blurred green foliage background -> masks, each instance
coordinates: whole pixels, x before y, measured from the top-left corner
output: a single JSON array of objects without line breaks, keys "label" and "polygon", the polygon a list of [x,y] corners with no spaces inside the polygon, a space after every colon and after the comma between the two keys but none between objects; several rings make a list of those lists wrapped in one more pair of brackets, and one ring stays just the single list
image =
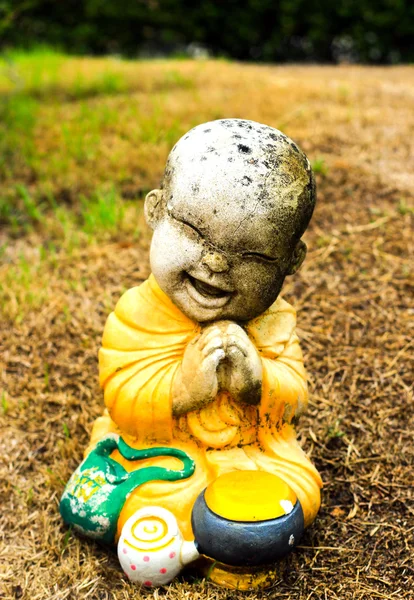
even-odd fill
[{"label": "blurred green foliage background", "polygon": [[230,0],[223,1],[203,0],[110,0],[0,0],[0,50],[12,46],[25,47],[42,44],[51,45],[74,54],[119,54],[125,56],[157,56],[207,54],[243,60],[266,61],[360,62],[388,64],[414,61],[414,3],[410,0]]}]

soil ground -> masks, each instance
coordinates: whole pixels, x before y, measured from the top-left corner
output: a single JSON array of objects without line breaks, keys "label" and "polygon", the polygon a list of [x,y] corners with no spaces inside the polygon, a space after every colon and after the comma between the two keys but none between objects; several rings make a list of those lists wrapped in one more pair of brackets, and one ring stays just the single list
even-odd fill
[{"label": "soil ground", "polygon": [[[0,77],[0,197],[1,404],[0,527],[0,598],[30,600],[162,598],[179,599],[271,598],[328,600],[407,599],[414,598],[413,539],[413,346],[414,312],[412,272],[413,245],[414,69],[408,68],[257,66],[217,62],[131,62],[18,55],[3,61]],[[301,441],[324,478],[323,504],[318,518],[286,562],[279,582],[271,589],[256,593],[229,592],[191,574],[182,577],[167,588],[149,592],[136,588],[123,577],[113,552],[68,532],[57,511],[64,484],[81,460],[94,418],[101,414],[103,402],[97,379],[97,355],[105,319],[123,291],[148,277],[148,232],[142,218],[142,201],[146,191],[158,183],[168,151],[181,134],[195,124],[220,117],[243,117],[276,126],[292,137],[308,154],[317,176],[318,206],[305,238],[310,252],[300,272],[286,282],[283,296],[298,308],[298,325],[310,381],[310,405],[298,428]]]}]

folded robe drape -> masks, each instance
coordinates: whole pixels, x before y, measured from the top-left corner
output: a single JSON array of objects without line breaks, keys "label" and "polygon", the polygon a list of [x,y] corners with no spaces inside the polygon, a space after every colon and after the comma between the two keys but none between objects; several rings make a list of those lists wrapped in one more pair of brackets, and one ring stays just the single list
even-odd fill
[{"label": "folded robe drape", "polygon": [[[222,473],[237,469],[258,469],[277,474],[291,486],[301,502],[307,526],[314,518],[320,505],[321,478],[296,441],[292,418],[300,414],[307,403],[306,375],[298,338],[295,332],[296,316],[293,308],[280,297],[264,314],[248,322],[245,328],[262,359],[263,369],[262,399],[259,407],[237,404],[228,393],[220,393],[210,405],[177,418],[172,416],[172,383],[188,343],[201,332],[200,325],[187,318],[164,293],[151,275],[147,281],[125,293],[107,320],[99,357],[100,383],[103,388],[107,413],[95,422],[91,444],[110,431],[118,431],[133,447],[172,446],[184,449],[197,461],[196,475],[186,482],[155,482],[146,484],[130,496],[121,515],[120,527],[133,511],[145,505],[154,504],[162,505],[175,513],[186,537],[191,539],[190,511],[195,498],[209,482]],[[143,463],[124,465],[128,468],[141,468]]]}]

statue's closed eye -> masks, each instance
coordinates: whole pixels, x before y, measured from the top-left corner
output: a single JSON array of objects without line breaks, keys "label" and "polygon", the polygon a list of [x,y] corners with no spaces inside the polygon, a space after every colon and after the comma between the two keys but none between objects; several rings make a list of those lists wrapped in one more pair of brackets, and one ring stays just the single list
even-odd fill
[{"label": "statue's closed eye", "polygon": [[203,235],[199,229],[197,227],[185,220],[181,220],[181,224],[182,223],[193,230],[194,231],[201,237],[203,237]]},{"label": "statue's closed eye", "polygon": [[246,258],[253,258],[263,260],[269,262],[276,262],[279,260],[276,258],[272,257],[265,254],[253,252],[245,252],[241,254],[243,255],[242,256]]},{"label": "statue's closed eye", "polygon": [[180,217],[178,217],[169,212],[170,216],[175,220],[190,228],[195,232],[201,237],[204,237],[202,233],[196,226],[184,219]]}]

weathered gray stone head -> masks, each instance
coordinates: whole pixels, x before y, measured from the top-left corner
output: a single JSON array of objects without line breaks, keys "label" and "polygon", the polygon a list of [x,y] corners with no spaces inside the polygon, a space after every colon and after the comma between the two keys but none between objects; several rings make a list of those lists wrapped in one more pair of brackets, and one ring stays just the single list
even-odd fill
[{"label": "weathered gray stone head", "polygon": [[251,121],[226,118],[197,126],[178,141],[169,155],[161,188],[148,193],[145,206],[147,220],[154,231],[150,256],[152,271],[160,287],[187,316],[198,322],[226,319],[246,321],[264,312],[277,298],[286,275],[294,273],[305,258],[306,246],[300,239],[311,218],[316,198],[314,181],[309,161],[295,143],[276,129]]}]

